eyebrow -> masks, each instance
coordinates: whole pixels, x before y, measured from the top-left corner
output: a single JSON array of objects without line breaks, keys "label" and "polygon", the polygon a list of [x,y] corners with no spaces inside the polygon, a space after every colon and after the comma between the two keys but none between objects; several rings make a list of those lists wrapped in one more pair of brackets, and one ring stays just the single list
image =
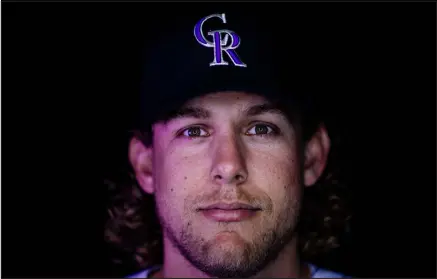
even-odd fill
[{"label": "eyebrow", "polygon": [[[167,122],[173,120],[183,118],[208,119],[211,117],[211,113],[209,110],[199,107],[191,106],[183,107],[180,109],[171,113],[167,119]],[[285,116],[285,114],[282,110],[275,106],[269,103],[261,104],[251,106],[243,110],[242,114],[246,116],[251,117],[260,115],[268,113],[276,114],[281,116]]]},{"label": "eyebrow", "polygon": [[273,105],[269,103],[264,103],[266,104],[261,104],[252,106],[244,110],[244,114],[247,116],[257,116],[259,115],[268,113],[275,114],[282,116],[285,116],[285,113],[280,109],[276,106]]}]

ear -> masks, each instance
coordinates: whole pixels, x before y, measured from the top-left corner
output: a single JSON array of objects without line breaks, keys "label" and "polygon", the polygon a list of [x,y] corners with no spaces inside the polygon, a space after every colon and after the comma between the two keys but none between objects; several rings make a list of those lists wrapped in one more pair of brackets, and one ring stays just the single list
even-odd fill
[{"label": "ear", "polygon": [[140,186],[146,193],[151,194],[154,192],[154,187],[152,171],[152,147],[146,147],[140,140],[133,136],[129,144],[129,160],[132,166],[135,173],[136,179]]},{"label": "ear", "polygon": [[324,125],[320,125],[317,130],[311,138],[306,144],[305,148],[304,171],[304,182],[305,186],[312,186],[320,177],[325,169],[331,144],[330,139],[325,126]]}]

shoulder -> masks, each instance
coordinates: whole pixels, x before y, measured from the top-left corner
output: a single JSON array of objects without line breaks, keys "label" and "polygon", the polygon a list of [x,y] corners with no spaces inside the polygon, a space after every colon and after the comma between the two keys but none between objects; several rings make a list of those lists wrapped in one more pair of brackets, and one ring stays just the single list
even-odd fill
[{"label": "shoulder", "polygon": [[160,266],[154,266],[149,268],[136,273],[130,275],[124,278],[148,278],[150,275],[152,273],[160,268]]},{"label": "shoulder", "polygon": [[311,278],[352,278],[349,276],[347,276],[343,274],[331,271],[326,269],[320,268],[314,265],[310,264],[309,265],[311,270],[311,274],[312,274]]}]

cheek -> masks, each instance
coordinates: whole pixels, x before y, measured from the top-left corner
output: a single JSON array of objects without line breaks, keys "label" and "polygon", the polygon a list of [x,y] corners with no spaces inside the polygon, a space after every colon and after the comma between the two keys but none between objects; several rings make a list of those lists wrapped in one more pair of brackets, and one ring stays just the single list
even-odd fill
[{"label": "cheek", "polygon": [[262,181],[265,183],[256,183],[262,185],[268,185],[276,188],[270,190],[275,190],[281,192],[289,187],[300,184],[300,167],[298,153],[285,147],[274,150],[274,152],[254,152],[250,155],[252,170],[252,175],[256,176],[256,181]]},{"label": "cheek", "polygon": [[260,154],[261,153],[256,154],[251,158],[256,158],[256,160],[252,160],[252,181],[272,200],[274,215],[278,215],[282,211],[289,207],[290,203],[296,204],[300,201],[301,195],[301,182],[302,180],[299,159],[297,153],[292,150],[288,152],[284,151],[280,152]]},{"label": "cheek", "polygon": [[208,174],[207,165],[199,156],[174,156],[168,155],[165,160],[160,164],[161,172],[159,185],[161,189],[177,195],[193,191]]},{"label": "cheek", "polygon": [[175,153],[162,153],[161,158],[166,158],[156,163],[154,168],[155,182],[155,195],[161,209],[162,213],[175,218],[180,218],[186,214],[188,210],[187,206],[191,204],[189,201],[193,199],[201,190],[203,182],[207,173],[205,165],[201,163],[195,158],[184,156],[175,156]]}]

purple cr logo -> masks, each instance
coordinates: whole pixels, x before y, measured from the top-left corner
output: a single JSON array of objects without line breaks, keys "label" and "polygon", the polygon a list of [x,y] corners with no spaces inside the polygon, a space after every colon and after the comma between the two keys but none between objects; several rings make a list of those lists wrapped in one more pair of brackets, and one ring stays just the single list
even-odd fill
[{"label": "purple cr logo", "polygon": [[[196,39],[202,46],[209,47],[214,49],[214,60],[208,65],[212,66],[223,65],[228,65],[230,64],[223,59],[223,53],[227,54],[234,65],[240,67],[247,67],[247,65],[242,62],[235,51],[238,47],[241,41],[240,37],[233,31],[224,29],[212,31],[207,33],[208,35],[212,37],[212,41],[208,41],[205,37],[202,29],[203,25],[208,19],[216,17],[222,20],[223,23],[226,23],[225,13],[221,14],[215,14],[202,18],[195,26],[194,31],[194,35]],[[232,39],[228,42],[230,37]],[[221,37],[223,33],[224,37]]]}]

